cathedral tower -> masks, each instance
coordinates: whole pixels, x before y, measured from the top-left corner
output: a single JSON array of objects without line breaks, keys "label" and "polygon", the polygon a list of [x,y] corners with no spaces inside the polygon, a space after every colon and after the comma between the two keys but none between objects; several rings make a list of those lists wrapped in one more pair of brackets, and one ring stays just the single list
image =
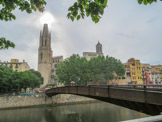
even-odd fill
[{"label": "cathedral tower", "polygon": [[43,33],[41,30],[40,35],[40,39],[38,53],[38,70],[41,74],[44,79],[44,81],[42,87],[46,86],[51,80],[51,73],[52,61],[52,57],[51,42],[51,34],[48,29],[48,24],[44,24],[43,31]]},{"label": "cathedral tower", "polygon": [[96,53],[99,55],[103,56],[102,49],[102,44],[100,44],[99,40],[98,43],[96,46]]}]

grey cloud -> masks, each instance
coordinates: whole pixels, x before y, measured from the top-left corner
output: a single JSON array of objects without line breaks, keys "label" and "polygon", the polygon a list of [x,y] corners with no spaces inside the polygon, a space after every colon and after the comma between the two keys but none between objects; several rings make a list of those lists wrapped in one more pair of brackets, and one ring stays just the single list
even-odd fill
[{"label": "grey cloud", "polygon": [[132,35],[124,33],[116,33],[116,35],[128,38],[129,39],[135,38],[134,35]]}]

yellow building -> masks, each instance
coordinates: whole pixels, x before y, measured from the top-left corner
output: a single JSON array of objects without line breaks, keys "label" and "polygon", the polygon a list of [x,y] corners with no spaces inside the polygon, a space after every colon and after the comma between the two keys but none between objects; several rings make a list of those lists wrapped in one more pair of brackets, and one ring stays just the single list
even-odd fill
[{"label": "yellow building", "polygon": [[28,66],[27,61],[26,63],[24,59],[23,62],[19,62],[19,60],[17,59],[11,59],[11,61],[10,62],[6,61],[8,62],[1,62],[0,60],[0,66],[6,66],[13,69],[15,71],[20,71],[18,72],[22,71],[25,71],[30,69],[29,64]]},{"label": "yellow building", "polygon": [[135,60],[134,58],[130,58],[132,59],[129,59],[127,63],[125,64],[126,68],[130,68],[130,72],[131,80],[132,84],[143,84],[142,77],[142,70],[140,60]]}]

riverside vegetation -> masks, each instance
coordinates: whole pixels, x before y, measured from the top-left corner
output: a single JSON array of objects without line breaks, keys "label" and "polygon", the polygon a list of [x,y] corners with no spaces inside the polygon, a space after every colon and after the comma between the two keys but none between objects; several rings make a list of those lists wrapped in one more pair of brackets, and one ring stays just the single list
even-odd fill
[{"label": "riverside vegetation", "polygon": [[71,81],[76,81],[74,82],[78,85],[84,85],[88,83],[95,84],[97,83],[105,85],[108,81],[124,76],[125,72],[125,68],[121,61],[109,56],[103,57],[105,56],[100,56],[90,59],[92,60],[87,60],[87,59],[78,55],[72,55],[72,56],[68,58],[62,62],[58,64],[58,66],[56,70],[57,78],[58,78],[57,80],[65,85],[70,85],[71,83]]},{"label": "riverside vegetation", "polygon": [[43,79],[41,75],[38,71],[36,71],[33,69],[27,71],[21,72],[13,71],[12,69],[5,66],[0,66],[0,92],[3,93],[8,92],[12,92],[13,90],[19,92],[23,87],[23,89],[30,88],[34,88],[38,87],[43,83]]}]

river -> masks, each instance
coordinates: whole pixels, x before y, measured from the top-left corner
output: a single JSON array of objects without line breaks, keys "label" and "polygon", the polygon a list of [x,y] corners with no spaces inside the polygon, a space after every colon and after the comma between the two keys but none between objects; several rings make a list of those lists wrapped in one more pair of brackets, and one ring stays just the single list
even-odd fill
[{"label": "river", "polygon": [[21,108],[5,110],[0,110],[0,122],[116,122],[124,120],[129,120],[137,118],[147,117],[148,115],[141,113],[125,108],[114,105],[108,103],[102,102],[98,102],[96,103],[77,104],[71,105],[64,105],[52,107],[29,108]]}]

